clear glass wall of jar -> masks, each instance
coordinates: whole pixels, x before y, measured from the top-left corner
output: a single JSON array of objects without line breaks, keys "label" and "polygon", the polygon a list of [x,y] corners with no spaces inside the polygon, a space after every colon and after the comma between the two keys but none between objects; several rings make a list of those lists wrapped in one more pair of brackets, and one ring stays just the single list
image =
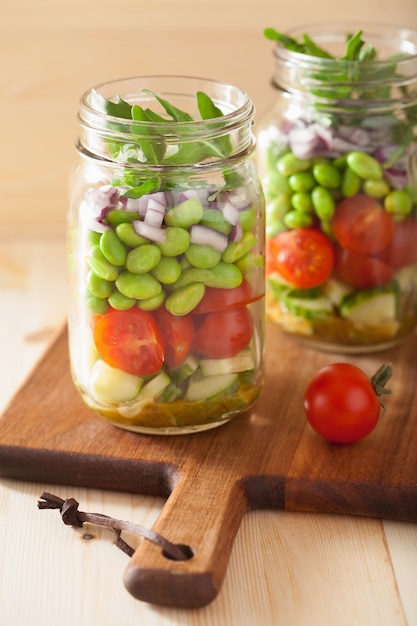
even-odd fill
[{"label": "clear glass wall of jar", "polygon": [[267,320],[278,325],[288,334],[314,347],[337,352],[367,352],[383,349],[398,343],[414,329],[417,318],[417,33],[383,26],[363,27],[362,41],[373,46],[378,55],[365,61],[343,60],[348,34],[359,33],[360,24],[333,24],[310,25],[286,33],[299,41],[306,32],[316,44],[330,53],[333,58],[321,58],[287,49],[279,43],[274,46],[275,72],[272,83],[276,90],[273,105],[257,125],[257,163],[266,198],[266,219],[267,223],[266,310]]},{"label": "clear glass wall of jar", "polygon": [[263,385],[264,328],[264,198],[252,157],[254,142],[252,130],[254,106],[246,93],[234,86],[197,78],[160,76],[131,78],[100,85],[88,91],[81,99],[79,117],[78,161],[71,176],[68,227],[70,279],[69,336],[72,377],[86,404],[114,425],[133,431],[154,434],[180,434],[213,428],[248,410],[256,400]]}]

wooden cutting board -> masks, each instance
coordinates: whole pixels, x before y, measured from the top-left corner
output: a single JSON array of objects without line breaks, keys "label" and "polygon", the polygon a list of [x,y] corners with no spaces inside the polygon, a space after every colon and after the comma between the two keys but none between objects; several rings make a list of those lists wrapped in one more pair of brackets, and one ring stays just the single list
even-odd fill
[{"label": "wooden cutting board", "polygon": [[[135,598],[154,603],[184,607],[202,607],[215,598],[223,581],[235,536],[245,512],[257,508],[338,513],[417,521],[417,335],[413,336],[398,348],[366,356],[346,356],[323,353],[304,347],[282,335],[277,328],[267,327],[266,385],[254,410],[214,430],[184,436],[151,436],[134,434],[114,427],[85,407],[70,379],[66,331],[62,333],[0,418],[0,475],[24,480],[99,488],[167,497],[154,529],[170,541],[192,547],[193,557],[185,561],[174,561],[165,557],[160,547],[145,539],[130,560],[124,576],[125,585]],[[303,392],[310,378],[321,367],[336,360],[355,363],[371,376],[382,362],[393,362],[392,395],[386,397],[386,413],[375,431],[357,444],[344,446],[330,444],[318,437],[307,424],[303,411]]]}]

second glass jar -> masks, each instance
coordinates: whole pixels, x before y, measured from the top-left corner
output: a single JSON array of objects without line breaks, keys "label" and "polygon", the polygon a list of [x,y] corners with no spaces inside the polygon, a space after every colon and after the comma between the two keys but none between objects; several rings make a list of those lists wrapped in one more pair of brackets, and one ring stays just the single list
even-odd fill
[{"label": "second glass jar", "polygon": [[[417,316],[417,32],[370,25],[361,31],[356,24],[334,24],[299,27],[286,34],[300,42],[306,32],[317,45],[329,52],[328,58],[311,55],[276,42],[275,51],[276,72],[273,79],[276,95],[273,106],[258,124],[258,166],[266,197],[267,243],[267,289],[266,308],[267,320],[278,325],[287,333],[312,346],[332,351],[365,352],[383,349],[398,343],[415,328]],[[344,58],[349,33],[362,37],[368,60]]]}]

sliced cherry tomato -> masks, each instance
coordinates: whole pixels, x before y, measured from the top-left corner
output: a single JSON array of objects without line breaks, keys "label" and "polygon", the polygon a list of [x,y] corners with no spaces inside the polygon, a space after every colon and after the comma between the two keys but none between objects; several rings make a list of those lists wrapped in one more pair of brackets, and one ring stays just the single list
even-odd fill
[{"label": "sliced cherry tomato", "polygon": [[277,272],[286,280],[295,286],[301,288],[312,288],[325,282],[332,272],[334,260],[333,248],[328,238],[320,231],[310,228],[299,228],[280,233],[274,237],[267,240],[267,273]]},{"label": "sliced cherry tomato", "polygon": [[370,288],[386,284],[392,279],[394,271],[393,267],[376,257],[358,255],[346,249],[338,248],[336,251],[335,269],[342,281],[353,287],[360,289]]},{"label": "sliced cherry tomato", "polygon": [[202,299],[199,303],[193,310],[193,314],[203,314],[215,311],[225,310],[232,307],[246,305],[262,298],[264,294],[254,294],[251,284],[244,279],[238,287],[227,289],[206,287],[204,295]]},{"label": "sliced cherry tomato", "polygon": [[195,333],[193,343],[193,349],[201,356],[214,359],[227,358],[237,354],[246,347],[252,338],[253,330],[252,318],[247,308],[243,306],[241,306],[219,311],[213,312],[203,316],[195,316],[201,318]]},{"label": "sliced cherry tomato", "polygon": [[341,246],[355,253],[367,256],[378,253],[389,245],[393,237],[394,231],[394,222],[391,214],[384,210],[376,200],[364,195],[357,195],[345,199],[337,205],[332,222],[332,227],[335,238]]},{"label": "sliced cherry tomato", "polygon": [[336,443],[352,443],[366,436],[377,426],[381,413],[381,404],[378,396],[382,393],[390,393],[382,388],[391,377],[392,371],[391,365],[383,365],[370,381],[367,376],[361,369],[354,365],[347,363],[334,363],[319,370],[313,377],[306,388],[304,396],[304,408],[308,422],[316,432],[329,441]]},{"label": "sliced cherry tomato", "polygon": [[96,348],[101,358],[109,365],[137,376],[146,376],[155,374],[161,369],[164,361],[163,343],[156,322],[150,313],[142,311],[137,308],[133,308],[125,311],[112,310],[98,318],[94,326],[93,333]]},{"label": "sliced cherry tomato", "polygon": [[190,315],[182,316],[175,316],[169,313],[163,306],[155,312],[155,317],[161,334],[164,347],[165,361],[166,365],[170,368],[174,368],[182,364],[188,356],[194,333],[194,327],[192,319]]},{"label": "sliced cherry tomato", "polygon": [[390,245],[379,253],[377,257],[381,260],[391,265],[396,270],[413,264],[417,262],[417,220],[409,218],[395,222],[394,231],[394,235]]}]

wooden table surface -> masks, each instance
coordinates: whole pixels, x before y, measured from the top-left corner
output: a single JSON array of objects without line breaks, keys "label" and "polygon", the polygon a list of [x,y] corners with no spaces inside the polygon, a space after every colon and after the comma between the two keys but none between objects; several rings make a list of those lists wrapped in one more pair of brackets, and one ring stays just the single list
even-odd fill
[{"label": "wooden table surface", "polygon": [[[0,313],[3,330],[0,341],[0,412],[4,409],[66,321],[65,213],[68,172],[75,158],[76,116],[79,96],[93,84],[114,78],[143,74],[188,74],[220,79],[240,85],[251,94],[260,116],[274,97],[268,83],[273,67],[271,46],[262,36],[263,27],[272,26],[280,30],[311,21],[334,19],[384,22],[417,29],[417,0],[399,0],[395,3],[353,0],[343,6],[329,0],[294,0],[287,6],[276,0],[95,0],[23,0],[13,3],[3,1],[0,22],[0,112],[2,119],[0,162]],[[265,511],[247,513],[237,536],[224,585],[216,600],[204,609],[186,610],[148,605],[135,600],[124,588],[122,578],[128,557],[114,547],[110,531],[88,529],[94,540],[84,539],[86,531],[65,527],[57,512],[39,511],[36,504],[43,490],[78,499],[81,510],[99,512],[150,527],[161,510],[164,500],[144,496],[0,479],[0,625],[5,626],[71,626],[169,626],[417,626],[417,528],[415,524],[329,515]]]}]

